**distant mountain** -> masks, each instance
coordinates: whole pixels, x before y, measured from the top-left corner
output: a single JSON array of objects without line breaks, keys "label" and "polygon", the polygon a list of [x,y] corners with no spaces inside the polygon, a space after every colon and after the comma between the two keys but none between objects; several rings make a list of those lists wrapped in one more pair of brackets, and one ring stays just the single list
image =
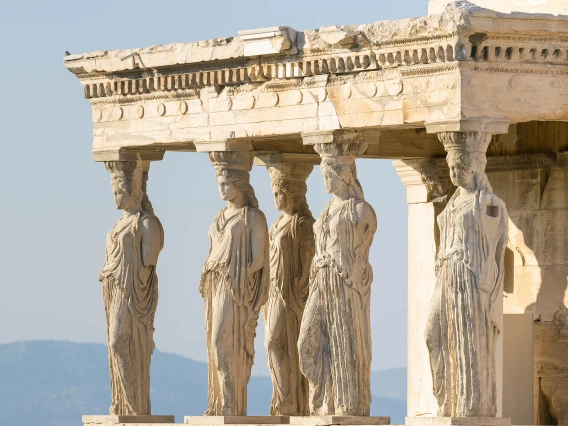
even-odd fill
[{"label": "distant mountain", "polygon": [[[110,398],[106,345],[53,341],[28,341],[0,345],[0,426],[81,426],[81,415],[86,414],[108,414]],[[178,355],[163,353],[156,350],[152,359],[151,384],[152,409],[155,414],[175,414],[177,422],[183,422],[183,415],[201,415],[207,404],[207,367],[205,363],[197,362]],[[371,410],[371,415],[390,415],[393,423],[403,424],[406,411],[406,368],[372,372],[372,386],[373,400]],[[272,390],[270,378],[253,376],[249,384],[248,415],[268,415]]]},{"label": "distant mountain", "polygon": [[371,391],[372,395],[393,400],[399,401],[404,403],[404,411],[402,421],[406,415],[407,385],[407,368],[397,368],[387,370],[372,372],[371,375]]}]

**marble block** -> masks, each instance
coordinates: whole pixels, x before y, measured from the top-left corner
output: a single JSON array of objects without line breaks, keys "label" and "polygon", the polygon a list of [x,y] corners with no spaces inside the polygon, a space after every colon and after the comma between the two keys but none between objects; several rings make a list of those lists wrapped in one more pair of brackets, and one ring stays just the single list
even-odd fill
[{"label": "marble block", "polygon": [[378,416],[352,416],[325,415],[321,416],[290,416],[290,424],[295,425],[323,426],[338,425],[390,425],[390,417],[386,416],[376,417]]},{"label": "marble block", "polygon": [[135,424],[149,424],[166,423],[168,424],[176,422],[173,415],[83,415],[82,420],[85,425],[117,424],[122,424],[126,423]]},{"label": "marble block", "polygon": [[289,424],[289,417],[285,416],[184,416],[184,424],[201,425],[218,425],[231,424],[235,425],[240,424],[253,425],[276,424]]},{"label": "marble block", "polygon": [[406,425],[417,426],[448,426],[452,425],[461,426],[511,426],[511,418],[491,417],[406,417]]}]

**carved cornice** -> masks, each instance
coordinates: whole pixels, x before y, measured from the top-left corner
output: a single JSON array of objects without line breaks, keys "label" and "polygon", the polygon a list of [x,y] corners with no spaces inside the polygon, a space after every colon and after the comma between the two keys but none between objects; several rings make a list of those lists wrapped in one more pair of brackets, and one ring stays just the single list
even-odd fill
[{"label": "carved cornice", "polygon": [[449,170],[445,159],[413,159],[411,160],[401,160],[393,161],[393,164],[402,182],[407,188],[407,204],[431,202],[437,200],[447,200],[452,195],[455,188],[450,179],[449,174]]},{"label": "carved cornice", "polygon": [[[407,188],[407,202],[411,204],[446,200],[453,194],[455,188],[450,179],[448,166],[445,158],[429,158],[425,159],[413,159],[392,161],[402,182]],[[511,156],[496,156],[487,158],[488,162],[485,171],[489,173],[522,171],[527,170],[545,170],[568,167],[568,153],[560,153],[556,156],[545,154],[534,154]]]},{"label": "carved cornice", "polygon": [[418,66],[411,68],[401,68],[400,71],[401,75],[406,78],[419,77],[436,74],[438,75],[447,73],[454,72],[459,69],[459,62],[456,61],[451,63],[446,63],[438,65],[432,65]]},{"label": "carved cornice", "polygon": [[117,95],[101,98],[94,98],[90,100],[91,105],[107,105],[111,104],[116,105],[126,105],[136,103],[141,101],[162,100],[178,100],[195,98],[199,97],[199,90],[181,90],[177,92],[159,92],[148,94],[126,95]]},{"label": "carved cornice", "polygon": [[270,90],[281,90],[302,85],[302,80],[290,80],[314,76],[357,72],[379,68],[371,52],[359,55],[350,55],[303,61],[295,61],[286,59],[279,63],[255,65],[248,67],[227,68],[209,71],[184,72],[180,71],[173,74],[163,75],[159,73],[149,76],[132,76],[125,78],[116,74],[92,74],[86,77],[79,77],[83,85],[85,99],[89,99],[115,96],[142,95],[152,93],[176,92],[213,86],[240,85],[255,83],[269,82],[265,89]]},{"label": "carved cornice", "polygon": [[[141,77],[137,75],[125,77],[118,74],[92,74],[80,78],[84,88],[84,96],[88,99],[108,98],[114,96],[124,97],[135,95],[174,93],[199,89],[204,87],[232,85],[237,86],[253,83],[269,82],[266,86],[266,90],[283,90],[290,87],[298,87],[302,85],[302,79],[312,76],[337,75],[368,72],[374,70],[399,69],[402,77],[415,77],[456,71],[458,63],[469,63],[476,64],[470,70],[477,72],[554,75],[561,76],[568,75],[568,43],[562,47],[547,47],[531,48],[529,43],[528,47],[488,46],[442,45],[435,47],[414,46],[395,51],[388,52],[383,49],[375,49],[355,54],[331,54],[326,57],[298,60],[292,58],[283,58],[279,62],[249,66],[202,71],[186,72],[180,69],[172,74],[164,75],[157,72],[153,75]],[[539,65],[561,65],[561,68],[549,67],[543,68]]]},{"label": "carved cornice", "polygon": [[559,69],[550,67],[544,68],[528,64],[502,64],[498,65],[484,64],[479,64],[471,67],[471,71],[475,72],[494,73],[519,74],[526,75],[541,75],[564,76],[568,76],[568,67],[564,67]]},{"label": "carved cornice", "polygon": [[455,187],[452,183],[449,174],[449,169],[445,160],[440,161],[439,159],[426,159],[419,162],[419,169],[422,179],[423,184],[427,187],[428,199],[430,201],[437,199],[447,199],[452,195],[455,190]]},{"label": "carved cornice", "polygon": [[534,154],[511,156],[502,156],[488,157],[488,163],[486,167],[486,172],[504,172],[526,170],[547,170],[553,168],[562,168],[568,166],[568,156],[564,153],[558,153],[557,156],[546,154]]},{"label": "carved cornice", "polygon": [[[568,153],[558,153],[557,155],[537,153],[539,154],[534,154],[507,156],[491,156],[487,157],[487,161],[486,172],[504,172],[526,170],[537,170],[568,167]],[[402,160],[406,163],[417,164],[420,171],[426,181],[435,181],[449,177],[448,167],[445,158],[427,158],[429,159],[409,160]]]},{"label": "carved cornice", "polygon": [[65,57],[64,65],[82,81],[86,98],[93,99],[195,90],[212,86],[237,86],[268,81],[267,90],[280,90],[283,80],[299,80],[314,76],[353,74],[376,70],[399,69],[403,77],[413,77],[454,71],[459,63],[477,64],[472,71],[507,72],[519,74],[545,74],[562,76],[568,74],[568,22],[561,17],[515,13],[503,14],[481,8],[467,2],[457,2],[449,5],[442,14],[394,21],[382,21],[350,28],[338,27],[299,32],[287,27],[266,28],[239,32],[241,36],[128,50],[100,51]]}]

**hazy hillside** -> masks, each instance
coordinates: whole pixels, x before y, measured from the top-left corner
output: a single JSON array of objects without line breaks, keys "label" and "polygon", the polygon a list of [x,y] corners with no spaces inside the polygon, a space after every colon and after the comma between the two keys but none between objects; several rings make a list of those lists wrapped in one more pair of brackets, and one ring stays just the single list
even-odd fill
[{"label": "hazy hillside", "polygon": [[[108,380],[107,350],[105,345],[50,341],[32,341],[0,345],[0,426],[81,426],[81,414],[106,414],[110,403],[110,393]],[[206,407],[207,369],[206,364],[175,355],[155,351],[152,362],[152,406],[154,414],[176,414],[176,422],[182,422],[183,415],[201,415]],[[406,409],[406,369],[396,369],[372,373],[373,401],[371,411],[372,415],[390,415],[393,423],[403,423]],[[249,395],[248,410],[250,415],[268,414],[272,390],[269,377],[253,377],[249,384]]]}]

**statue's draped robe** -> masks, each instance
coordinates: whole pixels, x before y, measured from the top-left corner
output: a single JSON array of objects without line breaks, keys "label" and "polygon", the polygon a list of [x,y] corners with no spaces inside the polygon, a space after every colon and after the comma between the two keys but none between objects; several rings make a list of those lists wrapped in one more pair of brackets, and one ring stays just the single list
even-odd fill
[{"label": "statue's draped robe", "polygon": [[456,417],[491,417],[496,415],[496,362],[495,355],[496,343],[501,329],[503,266],[504,252],[507,241],[507,213],[504,203],[490,192],[480,191],[458,199],[459,188],[439,216],[440,242],[436,266],[437,280],[426,330],[427,345],[429,350],[434,392],[438,405],[438,415]]},{"label": "statue's draped robe", "polygon": [[310,382],[310,413],[316,415],[332,414],[364,416],[370,413],[371,394],[370,387],[371,341],[370,318],[370,288],[373,276],[371,266],[368,261],[369,251],[376,226],[357,226],[357,204],[364,203],[374,212],[367,202],[351,198],[332,211],[332,200],[327,204],[314,226],[316,241],[316,251],[310,274],[310,288],[299,339],[300,369]]},{"label": "statue's draped robe", "polygon": [[250,376],[254,358],[254,341],[259,313],[262,305],[266,302],[269,284],[268,257],[268,238],[261,250],[264,256],[265,265],[249,279],[247,275],[247,269],[253,260],[251,237],[252,227],[259,227],[260,231],[266,233],[266,220],[262,212],[255,208],[245,207],[225,220],[226,207],[219,212],[209,230],[210,244],[210,251],[204,266],[199,290],[204,299],[205,305],[206,338],[208,362],[208,406],[204,415],[246,415],[247,407],[247,386]]},{"label": "statue's draped robe", "polygon": [[313,217],[295,215],[285,224],[283,216],[279,217],[270,229],[270,288],[269,299],[263,310],[265,327],[265,343],[273,386],[273,392],[270,415],[309,415],[308,398],[308,382],[300,371],[297,345],[302,317],[308,294],[309,282],[309,268],[314,254]]},{"label": "statue's draped robe", "polygon": [[107,235],[105,264],[99,278],[103,286],[103,300],[106,313],[109,361],[112,397],[111,414],[120,415],[151,415],[150,394],[150,363],[154,345],[153,337],[154,329],[154,318],[158,301],[158,280],[154,266],[144,267],[142,255],[142,236],[141,225],[144,220],[154,221],[161,232],[160,249],[163,245],[163,229],[157,217],[152,214],[138,213],[126,218],[121,218]]}]

